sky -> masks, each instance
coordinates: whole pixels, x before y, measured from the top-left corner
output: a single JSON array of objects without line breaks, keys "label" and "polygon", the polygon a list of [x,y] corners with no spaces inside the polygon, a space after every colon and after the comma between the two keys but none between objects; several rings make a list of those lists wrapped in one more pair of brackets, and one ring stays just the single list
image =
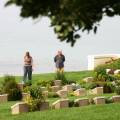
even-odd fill
[{"label": "sky", "polygon": [[83,70],[87,69],[87,57],[88,55],[99,54],[114,54],[112,53],[119,54],[120,52],[120,17],[117,16],[113,18],[104,17],[104,18],[100,23],[98,30],[96,35],[92,31],[90,34],[86,33],[82,33],[82,37],[78,40],[74,47],[71,47],[70,44],[66,44],[65,42],[61,42],[59,41],[54,33],[53,28],[50,27],[50,22],[48,18],[40,18],[36,20],[32,20],[31,18],[27,19],[24,19],[19,16],[20,10],[17,6],[4,7],[5,0],[0,0],[0,66],[2,65],[2,69],[0,68],[0,73],[4,68],[6,64],[6,69],[8,69],[7,65],[19,64],[19,70],[21,66],[20,66],[23,62],[23,58],[26,51],[30,51],[31,54],[34,60],[35,67],[35,71],[38,72],[50,72],[54,71],[54,65],[53,58],[56,54],[57,50],[62,50],[64,55],[66,56],[66,58],[65,67],[66,71],[74,71]]}]

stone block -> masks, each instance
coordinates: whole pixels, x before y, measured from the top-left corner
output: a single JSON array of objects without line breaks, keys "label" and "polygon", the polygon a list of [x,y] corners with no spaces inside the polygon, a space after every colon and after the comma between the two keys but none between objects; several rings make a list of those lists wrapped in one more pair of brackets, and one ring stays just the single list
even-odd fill
[{"label": "stone block", "polygon": [[75,100],[75,104],[78,104],[78,106],[85,106],[89,105],[89,99],[87,98],[79,98],[81,99],[77,99]]},{"label": "stone block", "polygon": [[42,102],[40,105],[40,111],[47,110],[49,109],[49,102]]},{"label": "stone block", "polygon": [[93,89],[92,90],[92,94],[98,94],[96,95],[103,94],[103,87],[97,87]]},{"label": "stone block", "polygon": [[63,90],[67,91],[68,93],[73,92],[73,86],[71,85],[65,85],[63,88]]},{"label": "stone block", "polygon": [[120,95],[117,95],[112,97],[112,101],[115,103],[120,103]]},{"label": "stone block", "polygon": [[68,94],[68,92],[64,90],[60,90],[56,93],[60,96],[58,97],[65,98],[66,98]]},{"label": "stone block", "polygon": [[61,86],[62,85],[62,81],[60,80],[55,80],[54,83],[55,86]]},{"label": "stone block", "polygon": [[22,100],[25,101],[23,100],[27,99],[27,97],[31,94],[26,93],[22,93]]},{"label": "stone block", "polygon": [[8,100],[8,95],[7,94],[3,94],[1,95],[0,96],[0,103],[7,102]]},{"label": "stone block", "polygon": [[69,100],[67,99],[60,99],[62,100],[58,100],[52,104],[52,108],[57,109],[65,108],[69,107]]},{"label": "stone block", "polygon": [[17,84],[19,89],[22,91],[23,91],[25,84],[23,83],[19,83]]},{"label": "stone block", "polygon": [[92,100],[94,100],[94,102],[96,105],[101,104],[105,104],[105,97],[96,97]]},{"label": "stone block", "polygon": [[60,90],[62,88],[59,86],[51,86],[51,92],[56,92]]},{"label": "stone block", "polygon": [[11,110],[13,115],[16,114],[24,113],[29,111],[27,103],[21,102],[19,103],[14,104],[16,105],[11,106]]},{"label": "stone block", "polygon": [[74,95],[77,96],[85,96],[86,95],[86,91],[85,88],[79,88],[81,89],[76,89],[78,90],[74,91]]}]

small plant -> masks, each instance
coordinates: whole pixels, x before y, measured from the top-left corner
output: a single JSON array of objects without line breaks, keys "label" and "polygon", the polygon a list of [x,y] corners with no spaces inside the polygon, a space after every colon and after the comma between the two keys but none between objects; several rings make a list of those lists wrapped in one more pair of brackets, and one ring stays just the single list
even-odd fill
[{"label": "small plant", "polygon": [[68,84],[68,80],[66,78],[65,74],[62,72],[57,72],[55,76],[55,80],[62,80],[62,83],[63,85]]},{"label": "small plant", "polygon": [[30,87],[27,89],[30,95],[25,99],[25,101],[29,106],[29,110],[31,111],[35,111],[40,110],[41,105],[44,101],[45,103],[45,96],[43,94],[40,86],[32,86],[34,87]]}]

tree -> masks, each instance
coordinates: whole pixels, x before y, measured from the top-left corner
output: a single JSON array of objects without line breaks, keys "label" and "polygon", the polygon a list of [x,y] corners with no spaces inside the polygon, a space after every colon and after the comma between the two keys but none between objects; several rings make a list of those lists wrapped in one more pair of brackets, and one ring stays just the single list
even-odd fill
[{"label": "tree", "polygon": [[58,38],[62,41],[70,42],[72,46],[73,46],[77,39],[80,38],[80,33],[79,35],[78,31],[82,31],[82,32],[86,31],[91,32],[89,31],[94,31],[95,34],[96,32],[100,21],[102,20],[103,16],[107,16],[112,17],[116,15],[120,15],[120,0],[8,0],[8,3],[7,1],[6,6],[13,4],[17,4],[16,5],[21,7],[21,11],[20,16],[24,17],[25,18],[31,17],[34,19],[35,19],[42,16],[47,16],[51,21],[51,26],[54,27],[54,30],[57,35]]}]

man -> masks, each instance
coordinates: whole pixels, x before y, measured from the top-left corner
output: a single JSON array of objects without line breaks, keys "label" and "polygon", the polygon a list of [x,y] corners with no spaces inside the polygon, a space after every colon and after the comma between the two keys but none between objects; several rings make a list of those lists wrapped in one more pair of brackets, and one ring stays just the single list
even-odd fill
[{"label": "man", "polygon": [[54,61],[56,65],[57,72],[64,72],[64,67],[65,57],[62,53],[62,51],[58,51],[57,55],[54,57]]},{"label": "man", "polygon": [[23,82],[26,83],[26,80],[28,76],[28,80],[31,85],[32,75],[32,71],[33,61],[32,57],[31,57],[29,52],[26,52],[25,56],[24,57],[24,73]]}]

